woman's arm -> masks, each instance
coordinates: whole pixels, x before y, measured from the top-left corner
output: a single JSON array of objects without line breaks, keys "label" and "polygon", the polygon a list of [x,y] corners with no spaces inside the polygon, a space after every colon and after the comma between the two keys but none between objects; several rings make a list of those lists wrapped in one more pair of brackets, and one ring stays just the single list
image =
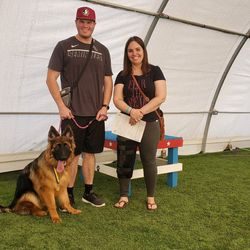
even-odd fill
[{"label": "woman's arm", "polygon": [[119,83],[115,85],[114,92],[113,101],[116,107],[121,111],[130,115],[131,119],[130,120],[130,124],[132,125],[139,121],[143,118],[143,113],[139,110],[141,109],[135,109],[131,107],[127,104],[125,103],[123,95],[123,89],[124,85]]},{"label": "woman's arm", "polygon": [[129,108],[128,104],[125,103],[123,95],[123,91],[124,85],[119,83],[115,85],[114,89],[113,100],[114,104],[116,107],[117,108],[121,111],[125,113],[128,113],[129,115]]},{"label": "woman's arm", "polygon": [[154,82],[155,86],[155,97],[153,98],[146,104],[140,109],[143,114],[144,115],[154,111],[158,109],[161,104],[166,100],[167,89],[166,85],[166,81],[164,80],[159,80]]}]

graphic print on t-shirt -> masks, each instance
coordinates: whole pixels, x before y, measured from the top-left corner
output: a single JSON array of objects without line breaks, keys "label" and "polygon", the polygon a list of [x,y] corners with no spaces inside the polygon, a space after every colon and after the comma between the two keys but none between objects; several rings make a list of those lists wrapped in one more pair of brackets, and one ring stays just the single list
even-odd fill
[{"label": "graphic print on t-shirt", "polygon": [[[68,49],[67,52],[67,56],[71,58],[87,58],[89,51],[90,50],[81,49],[77,49],[78,48],[74,49]],[[94,59],[98,61],[103,61],[102,53],[96,51],[92,51],[91,58],[92,59]]]},{"label": "graphic print on t-shirt", "polygon": [[[128,86],[128,90],[131,94],[131,96],[128,101],[128,105],[135,108],[139,108],[143,107],[146,103],[145,99],[144,98],[141,94],[138,88],[135,83],[134,83],[132,79],[130,79],[129,82]],[[145,79],[141,79],[138,83],[142,90],[144,93],[144,91],[146,88],[146,83]]]}]

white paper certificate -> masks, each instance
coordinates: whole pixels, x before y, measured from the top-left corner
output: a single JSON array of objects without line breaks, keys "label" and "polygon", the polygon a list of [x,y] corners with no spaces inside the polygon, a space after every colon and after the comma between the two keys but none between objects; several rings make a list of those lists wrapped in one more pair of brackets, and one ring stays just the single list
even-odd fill
[{"label": "white paper certificate", "polygon": [[133,126],[129,124],[129,122],[130,116],[121,113],[117,113],[115,116],[114,122],[112,126],[112,133],[116,134],[129,139],[139,142],[141,142],[142,136],[145,129],[146,123],[146,122],[141,120],[134,125]]}]

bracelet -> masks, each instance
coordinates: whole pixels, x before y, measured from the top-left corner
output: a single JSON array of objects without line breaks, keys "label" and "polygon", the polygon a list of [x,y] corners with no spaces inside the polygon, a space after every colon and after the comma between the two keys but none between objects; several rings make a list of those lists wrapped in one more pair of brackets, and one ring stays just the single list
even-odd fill
[{"label": "bracelet", "polygon": [[132,109],[132,107],[128,106],[125,112],[128,114],[130,114],[130,113]]},{"label": "bracelet", "polygon": [[102,107],[106,107],[107,109],[108,110],[109,110],[109,106],[106,104],[102,104]]}]

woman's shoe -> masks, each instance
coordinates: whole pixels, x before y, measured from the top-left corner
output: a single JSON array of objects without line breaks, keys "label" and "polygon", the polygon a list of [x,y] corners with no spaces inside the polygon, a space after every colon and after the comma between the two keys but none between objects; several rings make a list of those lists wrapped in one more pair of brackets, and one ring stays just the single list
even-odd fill
[{"label": "woman's shoe", "polygon": [[120,200],[116,203],[114,205],[115,208],[122,209],[126,207],[128,203],[128,201],[123,199]]},{"label": "woman's shoe", "polygon": [[146,206],[147,210],[152,211],[158,210],[157,209],[157,203],[156,205],[154,197],[147,197]]}]

